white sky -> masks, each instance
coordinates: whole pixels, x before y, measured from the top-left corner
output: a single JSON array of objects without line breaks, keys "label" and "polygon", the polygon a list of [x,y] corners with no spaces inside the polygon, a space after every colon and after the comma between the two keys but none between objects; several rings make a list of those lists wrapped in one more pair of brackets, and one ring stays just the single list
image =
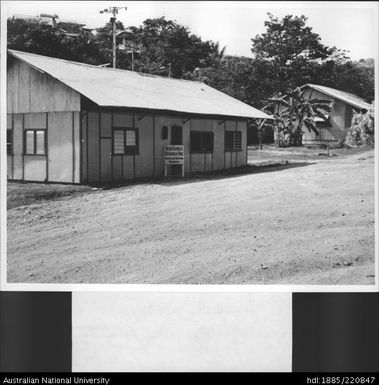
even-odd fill
[{"label": "white sky", "polygon": [[69,19],[85,23],[90,27],[98,27],[104,25],[109,19],[109,14],[100,14],[99,11],[110,6],[128,6],[127,11],[121,11],[118,16],[119,20],[123,22],[126,27],[133,25],[138,27],[145,19],[164,16],[188,27],[194,33],[198,35],[204,40],[220,41],[221,46],[227,45],[227,54],[250,56],[251,38],[265,31],[264,22],[267,18],[267,12],[272,12],[275,16],[282,17],[288,14],[297,15],[305,14],[308,18],[308,25],[321,36],[323,44],[350,51],[350,58],[355,59],[374,57],[375,59],[378,45],[378,32],[377,28],[378,2],[297,2],[207,1],[31,1],[8,1],[3,3],[9,17],[14,14],[37,15],[44,13],[57,13],[61,19]]}]

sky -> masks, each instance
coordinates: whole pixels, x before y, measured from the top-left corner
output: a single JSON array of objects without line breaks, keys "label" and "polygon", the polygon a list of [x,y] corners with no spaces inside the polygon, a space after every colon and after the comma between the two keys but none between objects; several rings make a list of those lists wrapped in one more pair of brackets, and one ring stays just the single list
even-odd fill
[{"label": "sky", "polygon": [[62,19],[68,19],[84,23],[89,27],[97,28],[104,25],[109,19],[110,14],[99,14],[100,10],[113,6],[128,7],[119,12],[118,19],[127,27],[132,25],[138,26],[147,18],[165,17],[188,27],[192,33],[199,35],[204,40],[219,41],[221,46],[227,46],[226,53],[230,55],[238,55],[251,57],[251,38],[266,31],[264,25],[268,11],[280,18],[288,14],[299,16],[303,14],[308,17],[308,25],[321,36],[321,42],[328,46],[332,46],[349,51],[349,56],[355,60],[363,58],[376,58],[378,43],[378,32],[377,28],[378,14],[378,2],[315,2],[282,2],[268,1],[264,2],[248,1],[5,1],[3,5],[8,17],[15,14],[32,15],[38,15],[42,13],[56,13]]}]

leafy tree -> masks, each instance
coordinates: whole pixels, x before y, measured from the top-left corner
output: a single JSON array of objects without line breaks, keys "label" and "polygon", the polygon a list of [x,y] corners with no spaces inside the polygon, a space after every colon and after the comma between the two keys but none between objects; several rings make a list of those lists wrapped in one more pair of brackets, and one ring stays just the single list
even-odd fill
[{"label": "leafy tree", "polygon": [[266,63],[266,71],[269,72],[277,87],[277,92],[285,92],[310,80],[318,67],[318,63],[336,53],[336,48],[330,48],[322,44],[320,36],[312,31],[312,28],[306,25],[307,19],[304,15],[298,16],[287,15],[281,20],[268,13],[269,20],[265,21],[266,32],[252,39],[252,46],[251,50],[255,58]]},{"label": "leafy tree", "polygon": [[11,18],[7,20],[8,44],[8,48],[38,54],[70,60],[84,62],[90,64],[100,64],[105,61],[101,51],[95,42],[91,34],[86,31],[82,30],[77,38],[68,36],[60,29],[47,24],[32,20],[27,20],[15,18]]},{"label": "leafy tree", "polygon": [[285,16],[281,21],[268,12],[269,19],[263,24],[266,26],[267,32],[252,39],[253,44],[252,53],[257,57],[271,61],[283,66],[293,63],[294,61],[301,60],[305,57],[310,60],[323,59],[332,54],[335,51],[319,43],[321,39],[319,35],[313,32],[311,27],[306,26],[307,19],[303,14],[299,17],[290,15]]},{"label": "leafy tree", "polygon": [[67,55],[66,49],[62,43],[63,35],[59,30],[55,29],[48,25],[39,23],[38,21],[18,19],[8,19],[7,25],[8,31],[8,48],[18,50],[50,56],[57,55],[61,55],[57,57],[63,57]]},{"label": "leafy tree", "polygon": [[[216,59],[212,56],[207,67],[197,68],[192,75],[192,79],[205,82],[207,84],[223,92],[248,104],[252,104],[256,101],[251,97],[255,94],[254,64],[254,60],[246,57],[228,56],[223,56],[220,60]],[[262,98],[260,94],[259,99]]]},{"label": "leafy tree", "polygon": [[190,77],[195,68],[207,65],[217,51],[218,47],[213,43],[208,41],[204,41],[199,37],[191,33],[187,27],[180,25],[174,21],[167,20],[164,17],[153,19],[146,19],[140,27],[130,27],[131,35],[131,41],[136,44],[142,44],[144,51],[135,58],[135,68],[138,71],[167,76],[170,68],[172,77],[179,78],[185,78]]},{"label": "leafy tree", "polygon": [[357,95],[365,99],[369,102],[373,101],[375,96],[375,90],[374,86],[375,82],[374,65],[363,65],[358,62],[354,62],[350,60],[342,63],[331,61],[324,63],[319,69],[313,80],[314,83],[331,87]]}]

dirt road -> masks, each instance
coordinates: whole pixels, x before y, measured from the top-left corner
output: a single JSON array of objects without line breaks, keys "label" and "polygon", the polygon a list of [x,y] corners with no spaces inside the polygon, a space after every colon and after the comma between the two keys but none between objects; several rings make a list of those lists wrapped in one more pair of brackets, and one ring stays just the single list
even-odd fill
[{"label": "dirt road", "polygon": [[201,179],[129,186],[109,190],[87,191],[75,196],[12,208],[8,212],[8,282],[97,283],[226,284],[374,284],[374,152],[369,151],[347,157],[338,157],[267,169],[263,172],[215,179]]}]

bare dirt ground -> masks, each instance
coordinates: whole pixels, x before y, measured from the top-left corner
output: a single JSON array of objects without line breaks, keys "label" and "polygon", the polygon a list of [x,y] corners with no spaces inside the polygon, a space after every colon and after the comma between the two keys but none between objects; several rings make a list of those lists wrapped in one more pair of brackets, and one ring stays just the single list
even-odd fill
[{"label": "bare dirt ground", "polygon": [[[318,154],[326,150],[278,150],[268,147],[263,151],[250,151],[249,161],[256,165],[276,163],[280,165],[264,167],[251,166],[241,170],[241,174],[229,175],[223,173],[206,177],[138,184],[109,189],[92,190],[88,187],[73,187],[72,194],[55,196],[62,186],[28,185],[35,194],[22,195],[26,185],[9,183],[8,202],[13,202],[8,208],[8,282],[210,284],[374,284],[374,150],[332,150],[337,156],[325,157]],[[44,197],[44,187],[50,189],[50,195]]]}]

